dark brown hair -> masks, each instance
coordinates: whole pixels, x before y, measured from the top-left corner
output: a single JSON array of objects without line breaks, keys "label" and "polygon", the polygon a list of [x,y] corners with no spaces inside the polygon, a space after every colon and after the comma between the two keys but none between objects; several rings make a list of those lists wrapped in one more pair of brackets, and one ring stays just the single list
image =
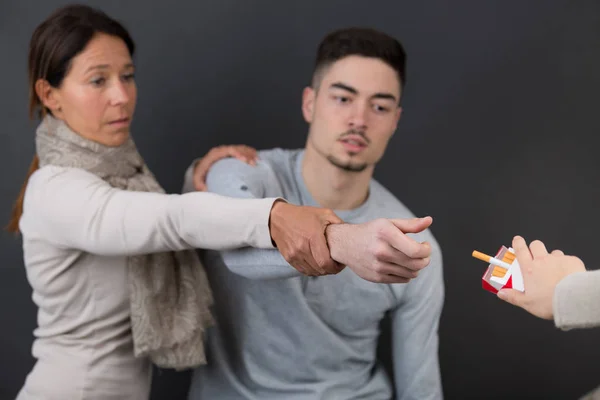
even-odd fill
[{"label": "dark brown hair", "polygon": [[397,72],[401,87],[404,87],[406,80],[406,53],[401,43],[394,38],[382,32],[369,28],[352,27],[334,31],[328,34],[323,38],[318,47],[314,68],[312,86],[316,89],[319,85],[323,70],[337,61],[348,56],[356,55],[360,56],[380,59],[387,64]]},{"label": "dark brown hair", "polygon": [[[29,94],[29,113],[31,120],[38,116],[41,120],[47,113],[52,113],[42,103],[35,90],[36,82],[41,79],[45,80],[54,88],[60,87],[71,66],[72,59],[84,50],[87,45],[97,33],[102,33],[118,37],[124,41],[132,57],[135,50],[135,44],[126,29],[118,22],[101,11],[85,5],[74,4],[63,7],[55,11],[35,29],[30,41],[28,60]],[[10,232],[19,233],[19,221],[23,211],[23,201],[27,184],[29,178],[39,167],[39,158],[35,155],[12,211],[11,219],[7,227]]]}]

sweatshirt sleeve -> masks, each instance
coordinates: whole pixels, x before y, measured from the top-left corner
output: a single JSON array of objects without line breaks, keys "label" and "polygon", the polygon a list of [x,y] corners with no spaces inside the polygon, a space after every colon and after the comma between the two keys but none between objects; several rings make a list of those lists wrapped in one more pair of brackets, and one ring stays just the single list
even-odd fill
[{"label": "sweatshirt sleeve", "polygon": [[[266,197],[268,193],[273,196],[282,195],[274,172],[268,163],[261,161],[254,167],[233,158],[225,158],[214,163],[207,176],[206,183],[209,191],[224,196],[247,199],[260,199]],[[248,279],[266,280],[275,279],[286,279],[301,276],[301,274],[288,263],[277,249],[262,249],[245,247],[247,248],[233,249],[221,252],[222,259],[229,270]],[[193,171],[196,160],[194,160],[186,172],[184,180],[183,192],[193,191]]]},{"label": "sweatshirt sleeve", "polygon": [[438,357],[439,347],[439,324],[445,296],[445,290],[443,276],[443,262],[441,250],[435,239],[431,236],[429,240],[433,247],[430,265],[420,272],[417,278],[406,284],[395,284],[390,286],[397,288],[405,287],[401,294],[400,301],[396,308],[392,310],[392,341],[394,374],[396,390],[396,398],[400,400],[412,400],[439,399],[443,397],[442,383]]}]

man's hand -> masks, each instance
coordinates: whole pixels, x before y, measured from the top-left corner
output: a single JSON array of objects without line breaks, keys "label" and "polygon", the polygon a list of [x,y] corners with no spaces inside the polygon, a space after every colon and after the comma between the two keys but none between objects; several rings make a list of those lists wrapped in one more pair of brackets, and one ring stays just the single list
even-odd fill
[{"label": "man's hand", "polygon": [[206,179],[209,169],[213,164],[221,159],[229,157],[233,157],[239,160],[247,163],[251,165],[256,165],[257,156],[257,152],[255,149],[245,145],[223,145],[211,149],[201,160],[197,162],[194,168],[193,180],[194,186],[197,191],[203,191],[207,190],[206,183]]},{"label": "man's hand", "polygon": [[269,224],[272,239],[279,251],[288,263],[305,275],[314,276],[330,274],[335,274],[341,271],[344,267],[336,262],[331,258],[325,235],[325,229],[330,224],[335,224],[343,222],[332,210],[313,207],[292,205],[278,200],[272,208]]},{"label": "man's hand", "polygon": [[516,236],[513,240],[512,246],[514,250],[522,272],[525,292],[521,292],[513,289],[503,289],[498,292],[498,297],[511,304],[515,305],[540,318],[547,319],[553,319],[553,299],[555,287],[565,277],[573,273],[587,270],[582,261],[578,257],[564,255],[563,251],[555,250],[549,254],[543,242],[536,240],[531,243],[529,247],[522,237]]},{"label": "man's hand", "polygon": [[332,258],[350,268],[358,275],[365,280],[377,283],[405,283],[416,277],[419,271],[426,267],[430,261],[431,247],[428,242],[420,243],[409,237],[404,233],[417,233],[423,231],[431,225],[432,221],[431,217],[406,220],[400,219],[379,219],[360,224],[348,224],[330,225],[327,229],[327,235]]}]

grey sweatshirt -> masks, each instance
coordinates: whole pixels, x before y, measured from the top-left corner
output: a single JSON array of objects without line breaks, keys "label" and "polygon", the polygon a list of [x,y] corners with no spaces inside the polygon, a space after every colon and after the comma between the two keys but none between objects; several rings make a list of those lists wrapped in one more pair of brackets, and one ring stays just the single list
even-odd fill
[{"label": "grey sweatshirt", "polygon": [[[429,230],[415,236],[432,244],[433,252],[430,265],[414,280],[407,284],[377,284],[363,280],[348,268],[336,275],[321,277],[302,276],[286,262],[276,250],[259,250],[248,248],[235,251],[205,252],[204,261],[214,292],[217,324],[208,334],[208,365],[195,371],[189,397],[196,400],[209,399],[260,399],[313,400],[388,399],[394,395],[399,399],[441,399],[442,392],[438,360],[438,325],[444,297],[441,250]],[[232,159],[221,160],[212,167],[207,179],[209,190],[223,195],[246,198],[283,197],[293,204],[317,206],[304,184],[301,174],[302,151],[273,150],[259,152],[261,160],[256,168]],[[368,200],[355,210],[335,212],[347,222],[360,223],[379,218],[413,218],[413,214],[377,181],[371,180]],[[381,321],[387,313],[391,316],[392,332],[393,385],[376,354]],[[185,190],[192,190],[191,167],[186,176]]]}]

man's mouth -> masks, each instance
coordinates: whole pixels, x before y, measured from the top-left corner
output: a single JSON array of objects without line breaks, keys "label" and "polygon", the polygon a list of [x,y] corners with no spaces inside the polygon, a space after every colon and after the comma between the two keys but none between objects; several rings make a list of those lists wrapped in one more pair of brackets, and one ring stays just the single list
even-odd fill
[{"label": "man's mouth", "polygon": [[357,135],[349,135],[338,140],[343,144],[347,151],[355,153],[359,152],[367,147],[368,143],[361,136]]}]

